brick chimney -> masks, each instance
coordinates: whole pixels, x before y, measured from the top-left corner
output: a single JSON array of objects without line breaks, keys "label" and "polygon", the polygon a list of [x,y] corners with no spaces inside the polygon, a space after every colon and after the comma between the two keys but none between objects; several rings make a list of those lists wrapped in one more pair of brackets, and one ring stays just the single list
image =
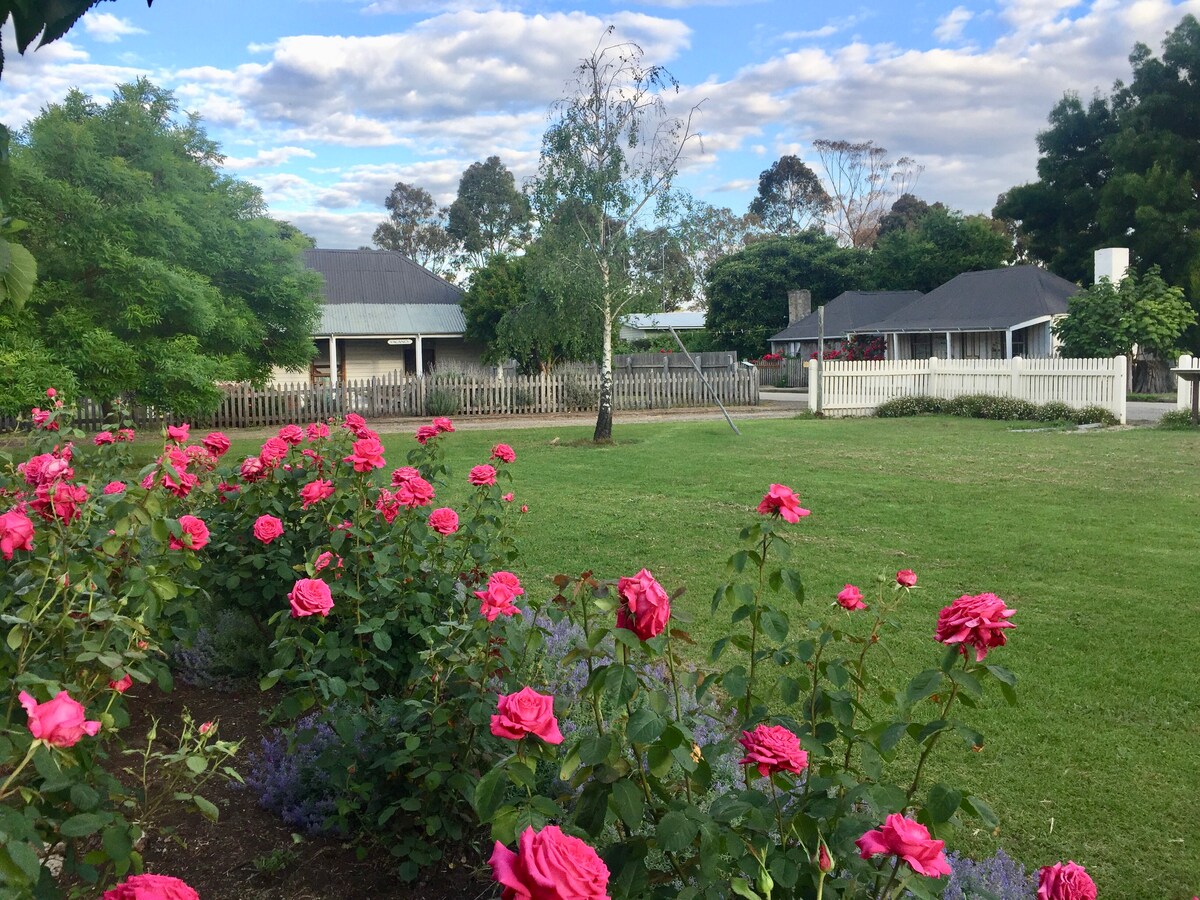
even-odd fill
[{"label": "brick chimney", "polygon": [[788,291],[788,304],[789,314],[788,325],[792,324],[809,315],[812,311],[811,294],[810,290],[794,289]]},{"label": "brick chimney", "polygon": [[1114,286],[1120,285],[1130,265],[1130,252],[1128,248],[1105,248],[1094,251],[1094,283],[1098,284],[1104,277],[1108,277]]}]

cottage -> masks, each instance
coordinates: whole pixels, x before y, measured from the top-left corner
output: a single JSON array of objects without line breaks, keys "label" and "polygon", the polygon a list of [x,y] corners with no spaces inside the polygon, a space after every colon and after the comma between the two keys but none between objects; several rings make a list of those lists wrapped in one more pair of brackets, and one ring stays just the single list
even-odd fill
[{"label": "cottage", "polygon": [[[888,317],[924,296],[918,291],[873,292],[863,291],[846,291],[824,304],[824,333],[827,350],[839,350],[849,334],[866,335],[863,325]],[[809,291],[789,291],[789,325],[769,339],[772,353],[807,359],[817,352],[820,333],[818,312],[812,311]]]},{"label": "cottage", "polygon": [[650,339],[673,330],[679,332],[704,330],[705,326],[705,313],[701,311],[677,311],[673,312],[645,313],[628,314],[621,318],[619,336],[623,340],[631,342]]},{"label": "cottage", "polygon": [[852,333],[884,335],[888,344],[888,359],[962,358],[967,359],[1048,358],[1056,355],[1057,345],[1050,326],[1067,312],[1069,298],[1079,291],[1079,286],[1035,265],[1023,265],[964,273],[890,315],[857,326]]},{"label": "cottage", "polygon": [[[463,289],[437,276],[398,252],[382,250],[344,250],[310,249],[303,254],[306,267],[324,276],[324,303],[314,335],[317,352],[305,377],[311,384],[329,384],[399,372],[420,375],[436,367],[478,365],[483,346],[464,339],[465,321],[461,307]],[[297,375],[280,370],[274,373],[274,382],[295,382]]]}]

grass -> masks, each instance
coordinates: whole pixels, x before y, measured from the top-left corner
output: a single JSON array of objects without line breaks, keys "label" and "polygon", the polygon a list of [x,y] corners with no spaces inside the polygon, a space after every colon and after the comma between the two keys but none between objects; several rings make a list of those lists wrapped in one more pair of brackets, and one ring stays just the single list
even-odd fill
[{"label": "grass", "polygon": [[[995,658],[1019,674],[1021,706],[993,704],[963,715],[989,738],[977,755],[946,745],[934,774],[975,789],[1003,818],[998,834],[963,831],[957,848],[983,856],[999,845],[1031,867],[1071,858],[1089,867],[1105,897],[1187,899],[1200,888],[1200,771],[1194,751],[1200,739],[1196,661],[1200,656],[1196,507],[1200,504],[1199,439],[1194,434],[1150,429],[1016,433],[1005,423],[935,417],[909,420],[746,420],[739,439],[721,422],[618,426],[616,446],[591,446],[586,428],[458,432],[447,444],[456,476],[486,457],[492,444],[503,439],[516,448],[516,502],[531,506],[521,523],[522,575],[527,587],[556,572],[590,569],[611,578],[648,566],[668,588],[688,586],[682,604],[702,647],[728,630],[721,620],[708,617],[709,601],[738,535],[770,481],[792,485],[814,514],[795,528],[795,562],[804,572],[811,609],[824,608],[846,581],[865,587],[877,573],[912,567],[920,576],[919,588],[904,611],[905,629],[891,644],[897,652],[897,684],[938,657],[931,638],[938,609],[962,593],[996,592],[1016,608],[1018,628]],[[397,464],[411,443],[408,435],[384,438]]]}]

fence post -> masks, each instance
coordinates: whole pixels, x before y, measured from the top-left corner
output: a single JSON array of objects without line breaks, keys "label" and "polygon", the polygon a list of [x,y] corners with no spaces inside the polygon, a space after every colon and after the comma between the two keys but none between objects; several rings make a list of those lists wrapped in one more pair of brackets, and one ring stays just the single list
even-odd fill
[{"label": "fence post", "polygon": [[1021,379],[1024,366],[1024,361],[1021,356],[1014,356],[1010,361],[1010,371],[1011,375],[1010,394],[1013,398],[1023,398]]},{"label": "fence post", "polygon": [[940,370],[939,372],[940,360],[935,356],[929,359],[928,372],[927,392],[930,397],[940,397]]},{"label": "fence post", "polygon": [[[1189,382],[1182,378],[1177,378],[1177,409],[1186,409],[1190,408],[1190,401],[1191,387]],[[1177,368],[1185,369],[1192,368],[1197,366],[1197,359],[1188,354],[1184,354],[1178,358]]]},{"label": "fence post", "polygon": [[1113,362],[1116,387],[1115,391],[1116,395],[1115,402],[1116,409],[1113,410],[1122,425],[1127,424],[1127,393],[1128,389],[1127,378],[1128,374],[1127,359],[1123,354],[1114,358]]}]

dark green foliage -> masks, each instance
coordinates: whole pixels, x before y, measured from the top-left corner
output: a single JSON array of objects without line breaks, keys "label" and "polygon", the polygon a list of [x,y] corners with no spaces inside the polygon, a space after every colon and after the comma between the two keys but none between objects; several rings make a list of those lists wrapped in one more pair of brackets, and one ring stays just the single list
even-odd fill
[{"label": "dark green foliage", "polygon": [[[1188,14],[1164,40],[1161,59],[1141,43],[1129,55],[1134,77],[1128,85],[1117,83],[1110,97],[1096,96],[1086,106],[1076,95],[1068,94],[1050,111],[1050,127],[1039,135],[1038,182],[1013,188],[1000,198],[993,215],[1015,221],[1018,239],[1031,255],[1068,279],[1083,280],[1090,276],[1093,250],[1106,246],[1129,246],[1141,266],[1159,265],[1167,282],[1179,285],[1193,298],[1200,296],[1200,208],[1194,200],[1200,187],[1200,95],[1195,88],[1195,72],[1200,69],[1200,22]],[[1200,337],[1192,330],[1189,341],[1194,347]]]},{"label": "dark green foliage", "polygon": [[466,323],[465,338],[485,344],[484,361],[499,362],[508,354],[497,344],[499,325],[507,313],[520,307],[526,297],[526,256],[506,256],[497,254],[490,257],[485,265],[472,274],[469,286],[462,300],[462,308]]},{"label": "dark green foliage", "polygon": [[1003,266],[1012,256],[1011,240],[1000,224],[985,216],[965,216],[936,204],[922,211],[911,208],[896,215],[907,219],[906,224],[899,225],[892,219],[886,232],[878,238],[870,257],[871,278],[875,287],[881,290],[916,290],[928,292],[965,272],[986,270]]},{"label": "dark green foliage", "polygon": [[461,406],[460,400],[457,392],[448,389],[434,387],[427,393],[425,405],[427,416],[453,416],[459,413]]},{"label": "dark green foliage", "polygon": [[758,194],[751,203],[749,213],[758,218],[764,227],[778,234],[794,234],[818,224],[821,216],[830,208],[832,201],[822,185],[819,177],[798,157],[789,154],[781,157],[759,176]]},{"label": "dark green foliage", "polygon": [[814,308],[832,299],[845,290],[857,287],[862,279],[867,256],[865,251],[840,246],[834,237],[815,231],[807,231],[795,236],[764,239],[718,261],[707,272],[707,290],[709,305],[707,327],[716,337],[721,349],[733,349],[743,356],[758,356],[765,351],[767,338],[788,324],[787,291],[804,287],[811,291]]},{"label": "dark green foliage", "polygon": [[215,380],[265,380],[273,366],[302,367],[312,355],[311,329],[318,313],[319,277],[304,270],[300,253],[312,243],[292,226],[265,217],[260,190],[219,173],[220,153],[193,115],[179,121],[173,94],[142,80],[119,87],[113,100],[104,106],[77,91],[44,110],[30,125],[13,151],[13,212],[30,224],[22,238],[38,260],[40,281],[28,306],[13,315],[13,326],[2,339],[10,348],[42,341],[76,375],[81,393],[104,402],[122,397],[190,416],[209,411],[218,401]]},{"label": "dark green foliage", "polygon": [[1177,409],[1165,413],[1160,420],[1160,427],[1168,429],[1194,429],[1198,426],[1193,425],[1191,419],[1191,413],[1190,409]]},{"label": "dark green foliage", "polygon": [[1108,410],[1098,406],[1091,406],[1080,409],[1058,402],[1039,404],[1016,398],[987,395],[964,395],[950,399],[917,395],[897,397],[876,407],[875,416],[882,418],[895,418],[931,414],[937,414],[994,420],[1056,423],[1116,425],[1118,421]]},{"label": "dark green foliage", "polygon": [[456,200],[448,207],[447,234],[459,241],[474,267],[483,266],[493,255],[511,252],[519,248],[528,237],[531,212],[528,200],[516,187],[514,177],[497,156],[491,156],[484,162],[473,163],[461,176]]}]

